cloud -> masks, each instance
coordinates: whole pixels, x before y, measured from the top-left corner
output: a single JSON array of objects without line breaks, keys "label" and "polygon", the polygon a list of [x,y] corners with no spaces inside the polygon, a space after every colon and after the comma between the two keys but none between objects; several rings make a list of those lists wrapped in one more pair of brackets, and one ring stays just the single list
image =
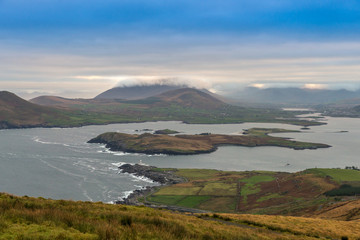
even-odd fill
[{"label": "cloud", "polygon": [[72,77],[77,79],[96,80],[107,80],[116,81],[115,87],[143,86],[152,85],[166,85],[181,86],[192,87],[201,89],[202,88],[210,89],[213,86],[210,82],[200,78],[173,77],[155,76],[76,76]]},{"label": "cloud", "polygon": [[303,88],[308,89],[328,89],[329,87],[329,85],[327,84],[318,84],[308,83],[304,85]]}]

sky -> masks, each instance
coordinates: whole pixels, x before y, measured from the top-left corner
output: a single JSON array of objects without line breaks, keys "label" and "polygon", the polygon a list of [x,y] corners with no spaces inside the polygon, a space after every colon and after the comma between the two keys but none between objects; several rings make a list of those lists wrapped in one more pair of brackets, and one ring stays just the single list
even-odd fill
[{"label": "sky", "polygon": [[164,82],[185,83],[200,88],[204,87],[219,93],[225,93],[249,86],[262,87],[294,87],[321,88],[357,90],[360,86],[360,1],[356,0],[260,0],[209,0],[205,1],[183,0],[56,0],[0,0],[0,90],[11,91],[27,99],[41,95],[90,98],[114,86],[128,85],[140,83]]}]

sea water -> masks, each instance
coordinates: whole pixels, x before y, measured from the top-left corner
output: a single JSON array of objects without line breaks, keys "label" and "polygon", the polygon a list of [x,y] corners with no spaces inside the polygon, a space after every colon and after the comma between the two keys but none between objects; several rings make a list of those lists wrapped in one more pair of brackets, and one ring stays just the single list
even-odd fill
[{"label": "sea water", "polygon": [[0,192],[6,192],[22,196],[24,195],[57,199],[64,199],[111,202],[124,198],[134,190],[149,186],[158,185],[149,179],[120,172],[118,168],[121,164],[142,162],[146,164],[161,167],[190,168],[205,168],[242,171],[247,170],[264,170],[293,172],[316,167],[332,167],[359,166],[360,146],[360,119],[342,118],[329,118],[323,119],[328,125],[315,126],[300,133],[282,133],[273,135],[292,138],[296,140],[330,144],[331,148],[312,150],[298,150],[276,147],[250,147],[228,146],[219,147],[217,151],[209,154],[177,156],[136,154],[110,151],[100,144],[90,144],[86,142],[104,132],[113,131],[133,134],[137,134],[166,128],[178,131],[184,134],[197,134],[207,132],[225,134],[242,134],[243,130],[254,127],[281,128],[296,130],[300,130],[300,126],[270,123],[218,124],[213,125],[201,124],[184,124],[180,122],[157,122],[88,126],[77,128],[45,128],[0,130]]}]

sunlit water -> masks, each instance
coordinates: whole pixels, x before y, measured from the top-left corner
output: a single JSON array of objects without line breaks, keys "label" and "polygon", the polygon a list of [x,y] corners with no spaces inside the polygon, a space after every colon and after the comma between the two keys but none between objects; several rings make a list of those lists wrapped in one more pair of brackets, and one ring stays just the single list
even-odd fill
[{"label": "sunlit water", "polygon": [[175,156],[114,153],[107,150],[103,145],[85,143],[90,139],[104,132],[111,131],[117,131],[127,133],[143,133],[135,130],[150,129],[156,130],[168,128],[187,134],[193,134],[207,132],[229,134],[241,134],[243,129],[254,127],[282,128],[300,130],[299,126],[280,124],[254,123],[215,125],[191,125],[178,122],[160,122],[125,124],[115,124],[103,126],[88,126],[79,128],[61,129],[32,129],[4,130],[0,131],[0,191],[20,195],[39,196],[57,199],[67,199],[109,202],[123,198],[133,190],[146,186],[157,185],[146,179],[139,178],[128,174],[120,173],[117,167],[123,163],[137,163],[141,160],[145,164],[163,167],[190,168],[207,168],[227,170],[261,170],[288,171],[292,172],[315,167],[332,167],[359,166],[360,146],[360,119],[338,118],[327,118],[328,125],[312,127],[300,133],[284,133],[275,135],[294,138],[298,140],[325,143],[333,146],[333,148],[313,150],[297,150],[275,147],[259,147],[253,148],[232,146],[220,147],[215,153],[189,156]]}]

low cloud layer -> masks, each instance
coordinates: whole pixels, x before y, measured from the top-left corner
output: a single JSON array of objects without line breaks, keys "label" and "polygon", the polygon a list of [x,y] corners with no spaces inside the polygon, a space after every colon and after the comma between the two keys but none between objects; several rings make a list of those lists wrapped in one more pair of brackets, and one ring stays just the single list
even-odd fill
[{"label": "low cloud layer", "polygon": [[203,88],[210,89],[212,85],[211,84],[211,83],[205,80],[201,79],[195,79],[176,77],[170,77],[148,76],[140,76],[136,77],[125,77],[116,84],[117,87],[130,86],[139,86],[156,85],[168,85],[179,86],[192,87],[200,89]]}]

